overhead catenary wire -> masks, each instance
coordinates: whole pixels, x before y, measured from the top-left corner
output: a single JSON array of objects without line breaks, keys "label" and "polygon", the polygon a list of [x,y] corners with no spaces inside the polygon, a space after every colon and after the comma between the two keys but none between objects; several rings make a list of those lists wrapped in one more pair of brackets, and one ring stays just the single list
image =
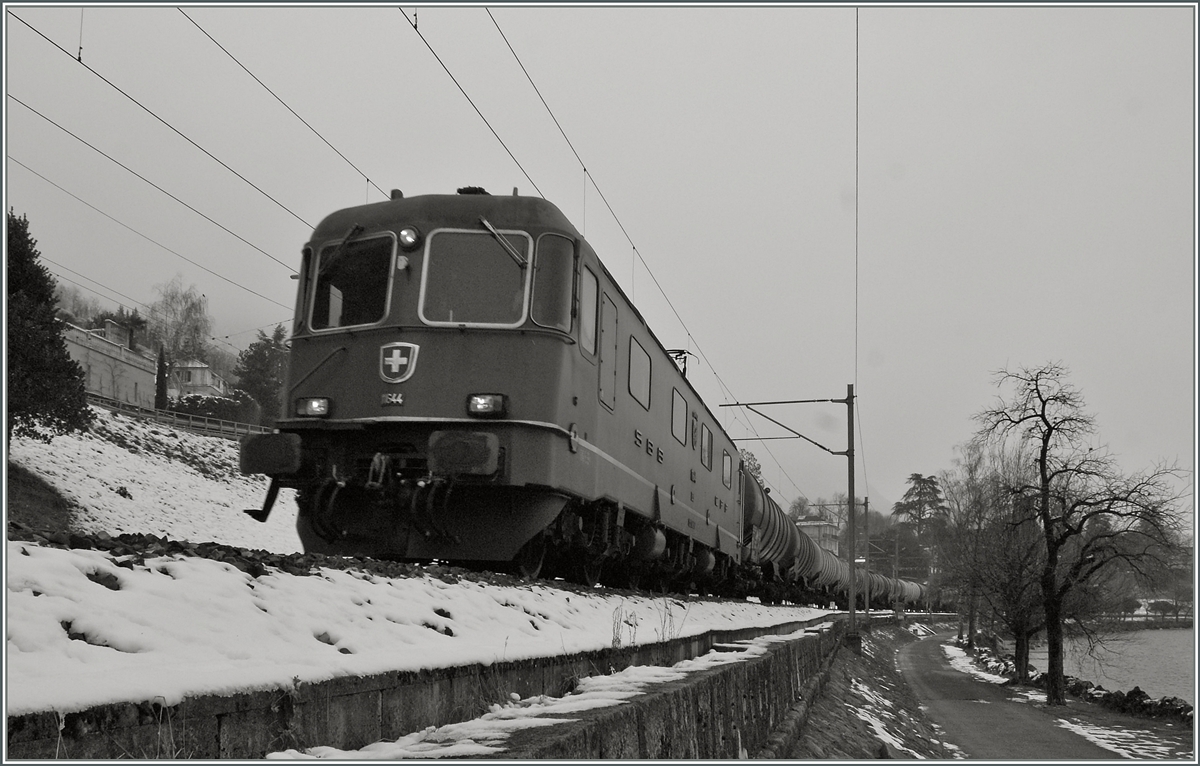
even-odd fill
[{"label": "overhead catenary wire", "polygon": [[196,208],[103,151],[11,94],[7,94],[9,98],[58,128],[86,146],[136,177],[223,230],[240,241],[291,271],[293,271],[291,266],[263,250]]},{"label": "overhead catenary wire", "polygon": [[[292,272],[293,268],[288,264],[255,245],[181,199],[130,168],[58,123],[14,96],[10,94],[10,98],[99,154],[157,190],[190,210],[258,252]],[[8,159],[20,166],[84,205],[142,238],[208,273],[253,295],[285,309],[292,310],[292,306],[281,303],[243,285],[164,245],[95,206],[13,157],[9,154]],[[73,58],[87,70],[148,113],[205,154],[307,226],[312,226],[302,218],[201,146],[121,88],[82,61],[83,35],[83,8],[81,10],[78,54]],[[126,300],[141,306],[147,310],[149,318],[154,318],[156,313],[153,307],[132,298],[86,276],[55,262],[56,266],[93,283]],[[68,52],[32,25],[9,10],[10,15],[61,52]],[[58,273],[60,279],[109,300],[124,308],[130,308],[120,301],[98,292]],[[260,327],[234,332],[223,337],[228,338],[281,324],[288,320],[284,320]],[[330,145],[348,164],[361,174],[357,167]],[[49,262],[54,263],[51,259],[45,258]]]},{"label": "overhead catenary wire", "polygon": [[404,12],[402,8],[398,8],[418,36],[472,107],[523,174],[540,196],[544,197],[543,193],[491,124],[429,42],[419,30],[415,19],[409,19],[408,14]]},{"label": "overhead catenary wire", "polygon": [[188,14],[183,8],[179,8],[180,13],[242,69],[272,96],[353,169],[361,175],[365,181],[386,197],[389,194],[372,181],[369,177],[289,105],[236,57]]},{"label": "overhead catenary wire", "polygon": [[[168,122],[156,113],[84,62],[80,58],[70,57],[86,69],[186,141],[194,147],[219,164],[310,229],[314,227],[270,194],[265,191]],[[30,24],[9,10],[8,14],[20,22],[54,47],[69,57],[69,52]]]},{"label": "overhead catenary wire", "polygon": [[[155,311],[152,306],[132,298],[114,289],[63,265],[42,254],[40,259],[49,263],[62,270],[75,275],[102,288],[107,291],[143,308],[152,316]],[[57,278],[75,285],[98,296],[114,302],[120,307],[132,311],[136,311],[136,307],[127,305],[82,284],[60,274],[54,274]]]},{"label": "overhead catenary wire", "polygon": [[6,158],[15,163],[94,211],[163,250],[208,273],[255,296],[286,309],[292,307],[274,300],[235,281],[172,249],[148,236],[81,198],[8,154]]}]

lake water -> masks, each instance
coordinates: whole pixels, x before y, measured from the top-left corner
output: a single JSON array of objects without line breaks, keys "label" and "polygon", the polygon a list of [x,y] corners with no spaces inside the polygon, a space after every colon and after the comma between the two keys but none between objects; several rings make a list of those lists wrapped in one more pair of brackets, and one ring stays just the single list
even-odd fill
[{"label": "lake water", "polygon": [[[1087,641],[1065,640],[1064,674],[1089,681],[1111,691],[1127,692],[1137,685],[1152,698],[1174,696],[1195,705],[1195,629],[1163,629],[1120,633],[1105,639],[1106,646],[1097,649],[1095,659],[1087,654]],[[1047,670],[1047,651],[1043,643],[1030,651],[1030,664],[1039,670]]]}]

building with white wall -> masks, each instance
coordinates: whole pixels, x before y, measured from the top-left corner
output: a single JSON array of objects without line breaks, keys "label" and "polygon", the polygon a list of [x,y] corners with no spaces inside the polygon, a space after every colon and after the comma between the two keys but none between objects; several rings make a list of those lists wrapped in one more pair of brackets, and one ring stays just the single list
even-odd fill
[{"label": "building with white wall", "polygon": [[153,356],[145,352],[128,348],[129,333],[127,329],[109,320],[104,330],[89,330],[67,323],[63,335],[69,355],[82,367],[85,373],[85,389],[89,393],[146,409],[154,409],[157,363]]}]

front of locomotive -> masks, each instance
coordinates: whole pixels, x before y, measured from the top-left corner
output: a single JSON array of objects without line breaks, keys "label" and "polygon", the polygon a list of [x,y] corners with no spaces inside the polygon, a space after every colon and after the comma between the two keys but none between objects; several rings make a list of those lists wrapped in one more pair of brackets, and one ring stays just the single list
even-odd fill
[{"label": "front of locomotive", "polygon": [[395,192],[389,201],[337,211],[319,224],[304,252],[282,416],[274,433],[243,442],[243,471],[270,475],[274,485],[298,489],[298,530],[306,551],[396,559],[477,562],[510,561],[556,517],[568,499],[565,458],[573,451],[569,387],[574,277],[578,235],[556,206],[538,198],[467,193],[404,198]]}]

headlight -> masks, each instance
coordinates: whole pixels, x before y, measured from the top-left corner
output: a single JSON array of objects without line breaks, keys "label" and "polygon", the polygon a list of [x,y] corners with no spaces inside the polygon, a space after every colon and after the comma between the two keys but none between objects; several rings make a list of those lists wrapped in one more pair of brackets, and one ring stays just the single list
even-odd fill
[{"label": "headlight", "polygon": [[421,237],[419,230],[414,227],[405,227],[398,232],[398,241],[400,248],[406,251],[410,251],[414,249],[419,245]]},{"label": "headlight", "polygon": [[327,417],[330,412],[330,399],[323,397],[312,397],[297,400],[295,414],[304,417]]},{"label": "headlight", "polygon": [[468,415],[481,418],[501,418],[507,416],[507,397],[502,394],[473,394],[468,397],[467,408]]}]

